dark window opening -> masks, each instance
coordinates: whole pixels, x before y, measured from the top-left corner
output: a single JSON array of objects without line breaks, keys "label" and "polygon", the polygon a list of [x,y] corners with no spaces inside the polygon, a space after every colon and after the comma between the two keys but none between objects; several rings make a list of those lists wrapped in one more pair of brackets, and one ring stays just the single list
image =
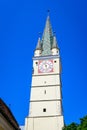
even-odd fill
[{"label": "dark window opening", "polygon": [[53,62],[56,63],[56,61]]},{"label": "dark window opening", "polygon": [[46,112],[46,108],[45,109],[44,107],[43,112]]},{"label": "dark window opening", "polygon": [[44,94],[46,94],[46,90],[44,90]]},{"label": "dark window opening", "polygon": [[46,84],[46,81],[43,82]]},{"label": "dark window opening", "polygon": [[38,65],[38,62],[36,62],[36,65]]}]

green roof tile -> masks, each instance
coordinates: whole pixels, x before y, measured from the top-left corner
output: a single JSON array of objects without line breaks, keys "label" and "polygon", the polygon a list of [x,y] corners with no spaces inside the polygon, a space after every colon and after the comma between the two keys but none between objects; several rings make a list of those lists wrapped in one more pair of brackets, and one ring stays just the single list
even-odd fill
[{"label": "green roof tile", "polygon": [[39,37],[37,44],[36,49],[37,50],[41,50],[41,42]]},{"label": "green roof tile", "polygon": [[51,55],[51,51],[53,40],[53,34],[51,24],[50,23],[50,19],[48,15],[46,22],[45,28],[43,34],[41,43],[42,45],[42,56],[49,55]]},{"label": "green roof tile", "polygon": [[54,35],[53,40],[52,48],[58,48],[56,37]]},{"label": "green roof tile", "polygon": [[58,48],[56,38],[57,37],[53,36],[53,33],[50,21],[50,17],[48,16],[46,21],[45,28],[43,34],[42,39],[41,41],[39,37],[37,45],[36,48],[36,50],[42,50],[42,52],[41,56],[53,55],[52,54],[51,49],[54,48]]}]

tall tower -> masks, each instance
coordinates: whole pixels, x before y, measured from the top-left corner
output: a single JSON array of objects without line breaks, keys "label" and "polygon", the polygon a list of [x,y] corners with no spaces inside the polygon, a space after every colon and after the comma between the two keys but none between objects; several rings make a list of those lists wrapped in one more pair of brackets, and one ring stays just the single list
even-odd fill
[{"label": "tall tower", "polygon": [[62,110],[62,99],[61,77],[60,79],[61,69],[60,58],[59,49],[57,43],[55,35],[54,37],[53,35],[49,17],[48,15],[46,22],[45,28],[43,33],[42,40],[38,39],[38,42],[34,53],[33,62],[33,66],[32,83],[31,92],[30,103],[29,114],[27,118],[25,120],[25,130],[62,130],[62,128],[64,125],[63,115]]}]

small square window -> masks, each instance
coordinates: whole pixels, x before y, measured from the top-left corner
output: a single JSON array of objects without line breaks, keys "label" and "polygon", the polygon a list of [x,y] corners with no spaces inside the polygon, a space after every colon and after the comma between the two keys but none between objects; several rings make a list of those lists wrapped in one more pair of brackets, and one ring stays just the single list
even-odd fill
[{"label": "small square window", "polygon": [[36,65],[38,65],[38,62],[36,62]]},{"label": "small square window", "polygon": [[46,84],[46,81],[44,81],[44,84]]},{"label": "small square window", "polygon": [[44,107],[43,112],[46,112],[46,108],[45,109]]},{"label": "small square window", "polygon": [[53,62],[56,63],[56,61]]}]

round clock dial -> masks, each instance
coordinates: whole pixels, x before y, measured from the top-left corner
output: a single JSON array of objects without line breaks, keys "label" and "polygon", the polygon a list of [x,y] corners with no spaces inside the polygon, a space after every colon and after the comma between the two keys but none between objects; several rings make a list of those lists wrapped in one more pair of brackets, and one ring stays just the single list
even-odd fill
[{"label": "round clock dial", "polygon": [[45,61],[41,61],[40,60],[38,69],[39,73],[46,73],[54,71],[53,70],[53,61],[51,60],[43,60]]}]

